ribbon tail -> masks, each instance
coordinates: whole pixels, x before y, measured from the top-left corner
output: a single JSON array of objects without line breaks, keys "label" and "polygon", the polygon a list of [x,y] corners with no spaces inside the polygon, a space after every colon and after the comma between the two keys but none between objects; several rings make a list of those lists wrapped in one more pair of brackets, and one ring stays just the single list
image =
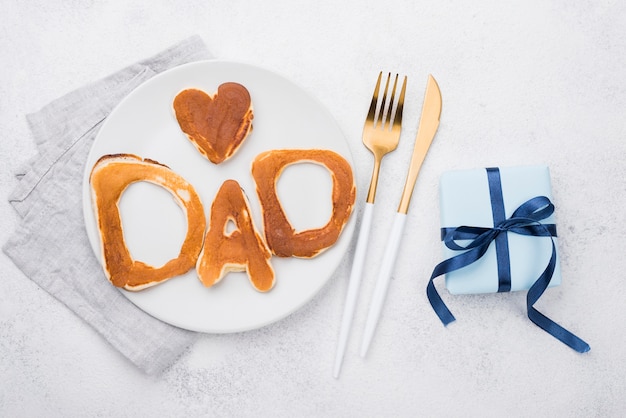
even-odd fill
[{"label": "ribbon tail", "polygon": [[556,249],[552,241],[552,255],[548,265],[542,274],[528,291],[527,298],[527,313],[528,317],[532,322],[551,335],[574,350],[580,353],[584,353],[590,351],[590,346],[584,341],[558,324],[541,313],[533,306],[542,295],[548,286],[556,265]]},{"label": "ribbon tail", "polygon": [[[441,321],[445,326],[454,321],[455,321],[455,317],[447,307],[440,296],[435,287],[433,281],[437,276],[433,276],[435,277],[431,277],[426,290],[428,299],[433,309]],[[438,268],[441,264],[437,266]]]},{"label": "ribbon tail", "polygon": [[590,345],[584,341],[544,315],[531,306],[528,309],[528,318],[539,327],[550,334],[557,339],[571,348],[580,353],[584,353],[590,351]]},{"label": "ribbon tail", "polygon": [[483,256],[489,245],[487,241],[486,245],[482,245],[474,248],[466,252],[445,260],[437,265],[434,269],[426,289],[427,296],[431,306],[443,324],[447,326],[451,322],[455,321],[455,317],[447,307],[434,286],[434,279],[442,275],[459,269],[471,264]]}]

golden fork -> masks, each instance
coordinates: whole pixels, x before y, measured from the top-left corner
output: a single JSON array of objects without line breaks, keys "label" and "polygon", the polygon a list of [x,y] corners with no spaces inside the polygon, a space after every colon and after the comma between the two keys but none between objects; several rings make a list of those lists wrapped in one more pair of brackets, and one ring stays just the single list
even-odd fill
[{"label": "golden fork", "polygon": [[358,294],[369,235],[380,168],[383,157],[390,152],[396,149],[400,139],[402,116],[406,89],[407,77],[404,77],[399,96],[395,102],[398,79],[398,75],[396,74],[391,92],[391,96],[388,101],[388,96],[391,74],[388,73],[382,98],[378,107],[382,73],[380,71],[363,130],[362,139],[364,145],[374,154],[374,165],[359,232],[349,283],[340,331],[333,373],[335,379],[339,376]]}]

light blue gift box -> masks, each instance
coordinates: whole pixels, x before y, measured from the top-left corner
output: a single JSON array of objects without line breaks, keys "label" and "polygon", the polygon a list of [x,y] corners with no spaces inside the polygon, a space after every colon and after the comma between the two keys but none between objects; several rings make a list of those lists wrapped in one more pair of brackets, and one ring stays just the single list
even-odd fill
[{"label": "light blue gift box", "polygon": [[[451,228],[465,226],[493,228],[494,224],[491,199],[486,168],[443,172],[440,180],[440,204],[442,228]],[[552,254],[551,237],[530,236],[507,232],[506,236],[508,241],[511,287],[509,291],[528,290],[540,276],[548,264]],[[518,207],[530,199],[539,196],[544,196],[552,200],[549,169],[545,166],[499,167],[503,202],[507,220]],[[495,244],[493,241],[483,256],[472,264],[457,270],[446,273],[445,282],[447,290],[452,294],[472,294],[498,292],[499,282]],[[549,287],[556,286],[562,282],[557,251],[557,261]],[[444,244],[444,255],[446,259],[459,255],[460,251],[448,249]],[[555,224],[554,215],[549,215],[541,224]],[[552,237],[556,247],[558,238]]]}]

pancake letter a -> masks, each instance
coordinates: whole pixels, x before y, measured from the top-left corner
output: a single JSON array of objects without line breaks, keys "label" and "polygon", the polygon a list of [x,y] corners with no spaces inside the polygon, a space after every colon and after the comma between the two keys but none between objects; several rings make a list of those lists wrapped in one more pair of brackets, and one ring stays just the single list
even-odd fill
[{"label": "pancake letter a", "polygon": [[274,286],[275,280],[274,272],[270,262],[271,254],[263,238],[257,230],[250,215],[250,208],[246,197],[238,182],[234,180],[225,180],[212,203],[209,227],[205,236],[204,245],[196,265],[196,271],[201,282],[207,287],[213,286],[231,271],[246,271],[250,281],[257,291],[266,292]]}]

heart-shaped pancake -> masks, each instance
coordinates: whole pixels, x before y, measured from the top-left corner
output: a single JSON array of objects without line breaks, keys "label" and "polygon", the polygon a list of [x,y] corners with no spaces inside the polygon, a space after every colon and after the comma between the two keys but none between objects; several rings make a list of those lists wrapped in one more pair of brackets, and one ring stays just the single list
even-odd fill
[{"label": "heart-shaped pancake", "polygon": [[196,89],[185,89],[175,97],[173,105],[176,117],[182,130],[199,151],[213,163],[218,164],[231,157],[236,151],[252,130],[253,109],[249,92],[243,85],[232,82],[228,82],[220,85],[216,94],[212,97],[203,91]]}]

